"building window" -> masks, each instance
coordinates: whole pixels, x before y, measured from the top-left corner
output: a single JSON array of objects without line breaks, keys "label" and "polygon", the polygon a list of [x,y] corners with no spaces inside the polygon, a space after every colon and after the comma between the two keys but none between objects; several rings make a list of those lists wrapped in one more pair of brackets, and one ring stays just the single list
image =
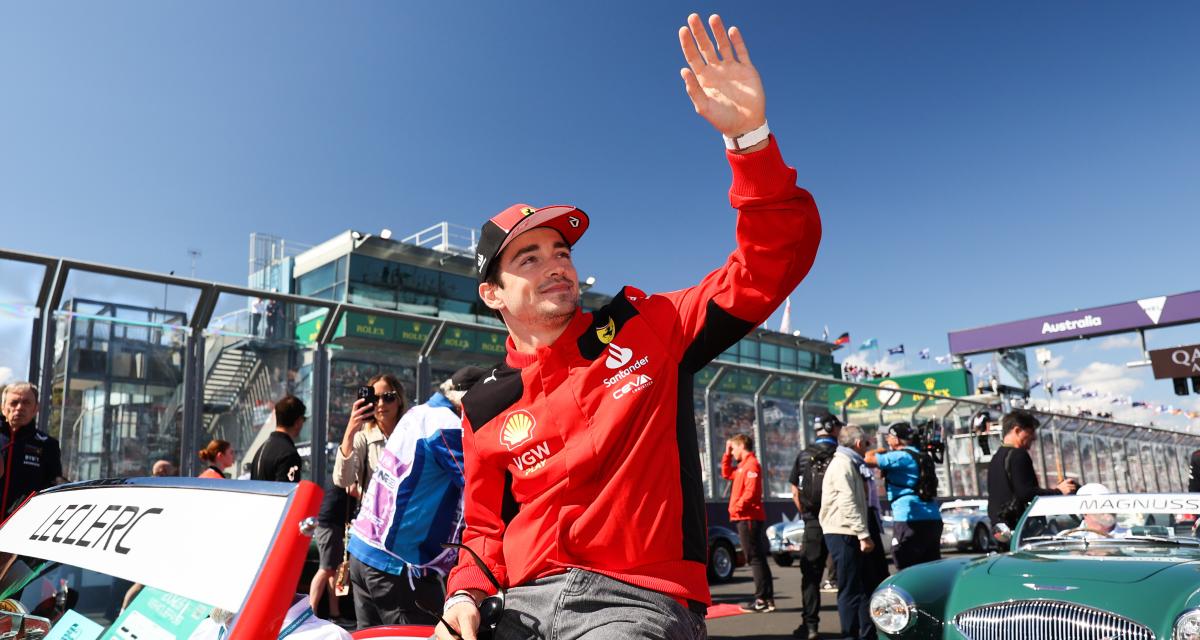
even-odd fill
[{"label": "building window", "polygon": [[766,367],[775,368],[779,368],[779,357],[780,347],[776,345],[764,342],[760,344],[760,365]]},{"label": "building window", "polygon": [[749,364],[759,364],[759,342],[749,338],[745,338],[738,344],[738,350],[740,361]]},{"label": "building window", "polygon": [[798,357],[797,365],[799,370],[804,371],[816,371],[815,353],[803,350],[799,350],[797,355]]},{"label": "building window", "polygon": [[335,264],[331,262],[301,276],[297,280],[297,290],[300,295],[315,296],[316,293],[332,287],[336,281],[336,269]]},{"label": "building window", "polygon": [[797,370],[797,349],[790,347],[779,347],[780,357],[780,368],[787,370]]}]

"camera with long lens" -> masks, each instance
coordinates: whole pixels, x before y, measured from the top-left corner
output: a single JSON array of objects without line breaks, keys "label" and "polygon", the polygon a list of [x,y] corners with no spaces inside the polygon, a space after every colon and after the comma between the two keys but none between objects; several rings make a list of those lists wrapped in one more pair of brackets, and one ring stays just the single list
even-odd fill
[{"label": "camera with long lens", "polygon": [[911,444],[919,450],[929,454],[936,464],[944,463],[945,449],[945,444],[942,439],[941,429],[932,420],[913,424],[913,439]]}]

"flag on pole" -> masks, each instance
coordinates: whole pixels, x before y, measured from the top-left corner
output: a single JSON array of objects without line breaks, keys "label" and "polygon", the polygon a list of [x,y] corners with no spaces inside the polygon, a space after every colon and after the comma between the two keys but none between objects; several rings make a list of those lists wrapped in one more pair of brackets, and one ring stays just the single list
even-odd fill
[{"label": "flag on pole", "polygon": [[850,336],[848,332],[845,332],[836,339],[833,344],[838,347],[844,346],[850,344]]},{"label": "flag on pole", "polygon": [[878,343],[876,338],[870,338],[862,343],[859,348],[860,350],[864,350],[878,347]]},{"label": "flag on pole", "polygon": [[930,348],[926,348],[919,351],[919,358],[925,360],[930,359]]},{"label": "flag on pole", "polygon": [[828,325],[825,325],[823,331],[822,337],[822,341],[828,341],[829,337],[829,330]]},{"label": "flag on pole", "polygon": [[790,307],[790,295],[786,299],[785,305],[781,320],[779,332],[785,334],[791,334]]},{"label": "flag on pole", "polygon": [[897,346],[887,349],[889,355],[900,355],[905,353],[904,345],[902,344]]}]

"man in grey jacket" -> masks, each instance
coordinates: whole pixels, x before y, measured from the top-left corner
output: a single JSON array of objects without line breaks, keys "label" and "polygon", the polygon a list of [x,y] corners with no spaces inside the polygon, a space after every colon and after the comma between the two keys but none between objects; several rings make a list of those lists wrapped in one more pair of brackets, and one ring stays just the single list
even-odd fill
[{"label": "man in grey jacket", "polygon": [[868,508],[867,483],[860,470],[865,463],[863,455],[871,446],[860,426],[848,425],[841,430],[838,449],[830,463],[823,480],[819,522],[836,567],[838,587],[837,603],[843,638],[872,639],[877,638],[875,629],[869,617],[869,593],[865,579],[867,570],[866,561],[874,546],[868,527]]}]

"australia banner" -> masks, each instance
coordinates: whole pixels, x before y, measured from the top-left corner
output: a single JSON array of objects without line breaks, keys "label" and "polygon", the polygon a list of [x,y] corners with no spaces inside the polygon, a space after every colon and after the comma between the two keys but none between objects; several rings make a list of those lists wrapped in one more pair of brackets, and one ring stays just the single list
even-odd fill
[{"label": "australia banner", "polygon": [[1099,307],[952,332],[948,335],[950,351],[958,356],[1057,342],[1071,339],[1095,337],[1139,329],[1169,326],[1200,321],[1200,291],[1166,296],[1161,296],[1108,306]]}]

